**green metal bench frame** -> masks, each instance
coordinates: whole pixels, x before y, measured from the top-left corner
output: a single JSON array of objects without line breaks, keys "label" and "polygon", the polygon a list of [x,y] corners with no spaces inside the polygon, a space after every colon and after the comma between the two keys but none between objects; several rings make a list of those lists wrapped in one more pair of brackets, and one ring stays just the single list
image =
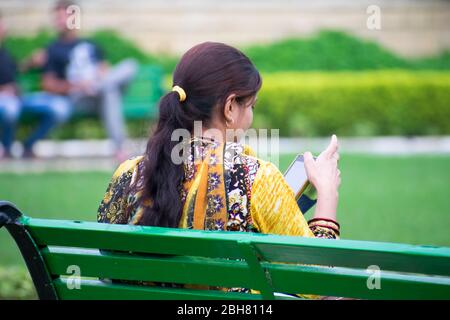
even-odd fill
[{"label": "green metal bench frame", "polygon": [[[450,299],[450,248],[361,241],[317,239],[237,232],[203,231],[168,228],[105,224],[79,221],[37,219],[25,216],[11,203],[0,200],[0,227],[5,226],[21,251],[40,299],[282,299],[290,297],[277,295],[276,292],[313,294],[368,299]],[[251,288],[260,291],[255,294],[196,289],[184,287],[167,287],[147,286],[111,281],[105,279],[166,282],[172,283]],[[365,269],[376,264],[381,270],[380,289],[369,289],[367,283],[369,276]],[[66,272],[71,265],[77,265],[81,270],[80,289],[70,289],[71,275]]]}]

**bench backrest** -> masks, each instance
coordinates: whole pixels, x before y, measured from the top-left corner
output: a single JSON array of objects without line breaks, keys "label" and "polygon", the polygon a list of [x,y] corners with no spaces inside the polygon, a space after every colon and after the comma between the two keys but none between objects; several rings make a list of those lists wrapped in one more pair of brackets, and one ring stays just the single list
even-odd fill
[{"label": "bench backrest", "polygon": [[163,71],[159,66],[151,65],[141,65],[137,74],[128,88],[127,88],[123,103],[125,116],[129,119],[141,119],[154,118],[157,116],[159,100],[163,94]]},{"label": "bench backrest", "polygon": [[[91,222],[37,219],[22,216],[14,206],[6,202],[0,202],[0,227],[3,223],[15,239],[26,261],[40,298],[47,299],[253,299],[269,299],[278,298],[273,292],[311,294],[360,298],[391,299],[450,299],[450,248],[360,241],[315,239],[236,232],[216,232],[166,228],[102,224]],[[104,281],[100,279],[112,279],[175,283],[180,284],[250,288],[258,290],[260,294],[233,293],[216,290],[202,290],[186,287],[175,288],[137,285]],[[79,270],[82,280],[74,279],[72,272]],[[377,288],[377,276],[381,287]]]}]

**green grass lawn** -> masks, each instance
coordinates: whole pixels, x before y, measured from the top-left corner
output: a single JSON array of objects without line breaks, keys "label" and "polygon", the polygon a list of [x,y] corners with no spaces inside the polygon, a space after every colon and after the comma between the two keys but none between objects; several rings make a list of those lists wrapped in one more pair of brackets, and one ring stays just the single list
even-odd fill
[{"label": "green grass lawn", "polygon": [[[340,166],[342,173],[342,182],[338,217],[342,227],[342,238],[450,246],[450,235],[448,231],[450,226],[450,156],[415,156],[395,157],[364,155],[345,155],[341,156]],[[69,173],[17,174],[0,174],[0,198],[14,202],[25,214],[35,217],[64,219],[95,220],[97,208],[112,173],[97,172]],[[0,230],[0,265],[22,264],[19,252],[5,230]],[[291,155],[280,158],[280,168],[283,172],[295,155]],[[308,211],[307,218],[312,214]]]}]

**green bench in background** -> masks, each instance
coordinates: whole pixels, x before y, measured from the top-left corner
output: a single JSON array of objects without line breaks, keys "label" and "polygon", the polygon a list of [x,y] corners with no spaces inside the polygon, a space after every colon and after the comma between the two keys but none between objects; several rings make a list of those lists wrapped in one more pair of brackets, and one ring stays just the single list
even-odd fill
[{"label": "green bench in background", "polygon": [[[169,228],[116,225],[77,221],[37,219],[25,216],[11,203],[0,200],[0,228],[4,225],[16,242],[28,267],[39,297],[45,299],[278,299],[289,297],[273,293],[300,293],[368,299],[450,299],[450,248],[360,241],[316,239],[250,233],[201,231]],[[101,279],[135,280],[250,288],[259,290],[261,294],[235,293],[213,290],[143,286],[113,282]],[[367,273],[367,268],[374,265],[381,269],[380,288],[369,289],[371,281],[376,274]],[[74,273],[78,268],[81,278],[74,279]]]},{"label": "green bench in background", "polygon": [[128,119],[141,119],[156,118],[158,111],[158,103],[160,98],[163,94],[163,73],[161,67],[149,65],[144,65],[139,68],[138,73],[129,87],[128,87],[123,100],[125,117]]},{"label": "green bench in background", "polygon": [[[127,119],[147,119],[156,117],[158,110],[157,105],[163,93],[163,74],[162,70],[159,66],[151,65],[140,65],[137,74],[129,86],[128,86],[123,99],[124,114]],[[27,93],[40,91],[40,73],[34,72],[29,72],[19,76],[18,83],[23,93]],[[80,118],[90,116],[85,114],[75,114],[75,118]],[[24,115],[27,119],[30,116]]]}]

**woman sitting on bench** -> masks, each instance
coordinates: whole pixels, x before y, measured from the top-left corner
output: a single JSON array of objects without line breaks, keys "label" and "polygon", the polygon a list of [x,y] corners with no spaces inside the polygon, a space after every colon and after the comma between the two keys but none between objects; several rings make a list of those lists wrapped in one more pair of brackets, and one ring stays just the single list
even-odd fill
[{"label": "woman sitting on bench", "polygon": [[[330,145],[314,160],[310,152],[305,153],[305,165],[309,180],[317,190],[317,202],[313,219],[307,222],[297,204],[294,194],[275,165],[257,158],[250,149],[238,143],[237,135],[226,134],[230,129],[241,133],[251,127],[256,96],[262,85],[261,76],[253,64],[242,52],[225,44],[206,42],[196,46],[185,53],[176,67],[173,77],[173,90],[161,98],[159,118],[156,129],[149,139],[145,155],[125,161],[116,171],[98,210],[98,222],[181,228],[269,233],[283,235],[337,239],[339,235],[339,225],[336,221],[336,211],[340,181],[340,173],[337,167],[339,158],[337,138],[333,135]],[[181,141],[172,135],[177,128],[194,136]],[[194,121],[201,121],[201,133],[195,136]]]}]

